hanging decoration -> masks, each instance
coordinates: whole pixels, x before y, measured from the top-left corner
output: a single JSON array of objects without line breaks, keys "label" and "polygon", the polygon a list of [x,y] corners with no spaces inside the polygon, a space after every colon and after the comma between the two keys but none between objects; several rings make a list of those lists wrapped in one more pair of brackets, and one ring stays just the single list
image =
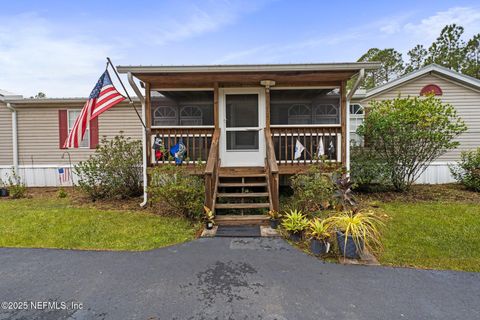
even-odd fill
[{"label": "hanging decoration", "polygon": [[163,141],[159,134],[157,133],[154,139],[153,145],[152,148],[154,150],[155,160],[157,164],[163,158],[164,154],[164,148]]},{"label": "hanging decoration", "polygon": [[176,144],[170,148],[170,154],[174,157],[176,166],[177,165],[181,165],[186,155],[186,150],[187,152],[185,145],[183,144],[183,140],[181,137],[180,139],[177,144]]}]

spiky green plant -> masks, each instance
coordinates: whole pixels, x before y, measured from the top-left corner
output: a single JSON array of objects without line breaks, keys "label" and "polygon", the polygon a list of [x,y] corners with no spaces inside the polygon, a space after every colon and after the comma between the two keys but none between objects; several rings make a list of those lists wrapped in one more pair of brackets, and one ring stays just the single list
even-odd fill
[{"label": "spiky green plant", "polygon": [[348,240],[348,236],[352,237],[358,250],[363,250],[362,242],[366,248],[373,249],[380,246],[380,232],[379,228],[383,223],[375,214],[372,210],[365,210],[361,211],[349,211],[339,212],[326,219],[326,223],[330,225],[333,228],[344,233],[345,235],[345,248]]},{"label": "spiky green plant", "polygon": [[325,219],[321,219],[317,218],[310,221],[308,227],[308,236],[311,238],[319,240],[325,240],[329,238],[330,236],[330,227],[328,223]]},{"label": "spiky green plant", "polygon": [[301,212],[303,211],[298,210],[294,209],[296,210],[291,210],[285,213],[281,226],[286,230],[292,233],[299,233],[303,231],[307,228],[308,224],[308,220],[306,216]]}]

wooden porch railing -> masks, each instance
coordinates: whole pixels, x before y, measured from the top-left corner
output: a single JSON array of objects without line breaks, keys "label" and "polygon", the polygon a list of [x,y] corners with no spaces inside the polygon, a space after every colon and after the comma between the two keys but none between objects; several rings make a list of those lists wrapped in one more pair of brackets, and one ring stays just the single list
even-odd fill
[{"label": "wooden porch railing", "polygon": [[[271,138],[273,142],[273,147],[277,163],[282,165],[291,164],[309,164],[319,162],[321,157],[330,162],[341,162],[341,126],[335,127],[271,127]],[[305,149],[302,153],[300,158],[295,159],[295,147],[297,139],[303,145]],[[323,144],[323,156],[319,157],[319,147],[322,140]]]},{"label": "wooden porch railing", "polygon": [[272,210],[279,211],[279,172],[274,149],[271,132],[269,128],[266,128],[265,131],[266,152],[265,167],[267,177],[267,181],[268,185],[270,206]]},{"label": "wooden porch railing", "polygon": [[216,193],[218,181],[218,176],[220,164],[219,151],[219,146],[220,130],[215,128],[213,135],[207,162],[204,175],[205,183],[205,206],[206,206],[214,211],[216,199]]},{"label": "wooden porch railing", "polygon": [[[183,128],[151,128],[152,136],[151,140],[153,141],[157,133],[162,140],[165,148],[167,151],[180,140],[182,139],[187,151],[184,163],[187,165],[202,163],[206,163],[208,159],[211,147],[212,139],[214,132],[214,128],[191,128],[187,127]],[[163,158],[158,161],[158,164],[174,163],[172,157],[166,152]],[[155,164],[154,154],[152,153],[151,163]]]}]

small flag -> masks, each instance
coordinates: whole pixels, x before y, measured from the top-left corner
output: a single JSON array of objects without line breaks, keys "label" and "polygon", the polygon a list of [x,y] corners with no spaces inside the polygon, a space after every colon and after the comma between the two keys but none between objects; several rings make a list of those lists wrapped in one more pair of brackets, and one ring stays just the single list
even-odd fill
[{"label": "small flag", "polygon": [[323,139],[323,137],[320,137],[319,143],[318,146],[318,152],[317,150],[318,157],[320,157],[324,155],[325,153]]},{"label": "small flag", "polygon": [[334,156],[335,151],[335,147],[333,142],[334,141],[330,140],[328,150],[327,149],[329,157],[329,158],[333,158]]},{"label": "small flag", "polygon": [[70,168],[58,168],[58,172],[60,184],[63,184],[69,182],[71,178],[71,172]]},{"label": "small flag", "polygon": [[170,154],[174,157],[176,165],[181,165],[185,156],[186,152],[186,148],[184,144],[183,143],[183,139],[180,138],[179,142],[170,148]]},{"label": "small flag", "polygon": [[304,147],[298,139],[296,141],[295,150],[294,159],[296,160],[300,158],[302,154],[305,149]]},{"label": "small flag", "polygon": [[64,148],[78,148],[80,143],[83,139],[89,122],[104,112],[125,99],[116,89],[113,85],[107,69],[99,79],[91,93],[80,114],[75,121],[71,131],[69,132],[68,137],[64,144]]}]

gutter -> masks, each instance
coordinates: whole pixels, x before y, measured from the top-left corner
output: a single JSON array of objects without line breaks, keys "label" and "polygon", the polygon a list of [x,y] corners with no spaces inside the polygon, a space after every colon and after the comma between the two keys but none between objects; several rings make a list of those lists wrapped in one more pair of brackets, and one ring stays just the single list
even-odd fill
[{"label": "gutter", "polygon": [[17,112],[16,108],[11,103],[7,102],[6,105],[8,109],[12,112],[12,137],[13,159],[13,167],[16,175],[17,173],[18,175],[19,156],[18,149],[18,129]]},{"label": "gutter", "polygon": [[[148,186],[147,165],[147,145],[146,147],[147,130],[145,127],[142,133],[142,147],[143,153],[142,158],[143,180],[143,202],[139,205],[144,208],[148,202],[147,184]],[[145,124],[146,112],[145,103],[145,99],[143,95],[138,87],[134,81],[132,73],[128,71],[128,75],[127,73],[129,83],[132,88],[140,101],[142,106],[142,120]]]},{"label": "gutter", "polygon": [[349,175],[350,167],[350,102],[354,94],[359,87],[364,78],[365,74],[365,69],[361,69],[359,72],[358,77],[353,86],[351,90],[347,93],[346,102],[346,110],[347,114],[346,119],[346,128],[347,126],[346,135],[346,140],[347,140],[345,153],[346,151],[346,165],[347,175]]}]

